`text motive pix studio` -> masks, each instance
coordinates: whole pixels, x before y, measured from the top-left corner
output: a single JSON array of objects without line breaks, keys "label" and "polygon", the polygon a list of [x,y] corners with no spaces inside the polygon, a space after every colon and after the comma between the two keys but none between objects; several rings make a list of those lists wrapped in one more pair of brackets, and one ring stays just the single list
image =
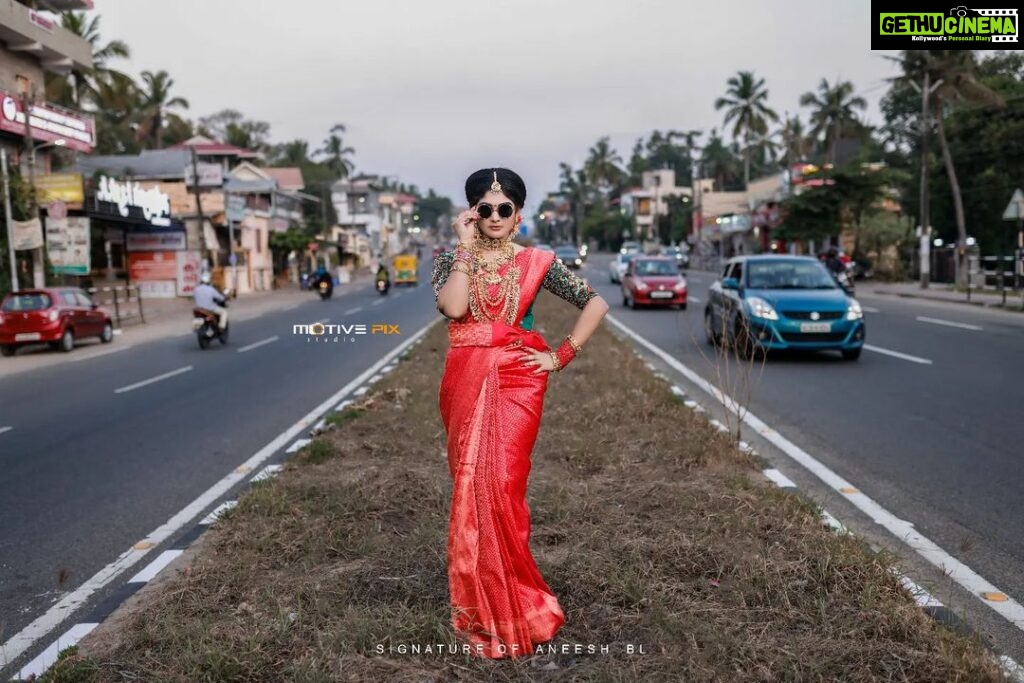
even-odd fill
[{"label": "text motive pix studio", "polygon": [[188,251],[185,223],[171,217],[171,197],[158,185],[100,174],[90,182],[90,216],[97,230],[102,232],[108,266],[138,288],[142,298],[170,298],[189,295],[197,280],[199,271],[198,253]]}]

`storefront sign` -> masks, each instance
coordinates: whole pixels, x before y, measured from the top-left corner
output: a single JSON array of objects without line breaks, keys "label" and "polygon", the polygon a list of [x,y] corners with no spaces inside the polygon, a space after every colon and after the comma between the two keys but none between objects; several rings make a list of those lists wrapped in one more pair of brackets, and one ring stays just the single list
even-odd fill
[{"label": "storefront sign", "polygon": [[133,253],[128,256],[130,279],[135,282],[164,280],[168,280],[174,283],[177,278],[177,260],[175,252],[170,251],[166,252],[155,252]]},{"label": "storefront sign", "polygon": [[[196,163],[199,174],[199,187],[221,187],[224,183],[223,172],[223,168],[220,164],[206,163]],[[186,187],[195,187],[195,176],[192,164],[187,164],[184,169],[184,176]]]},{"label": "storefront sign", "polygon": [[46,244],[47,254],[52,267],[52,272],[75,275],[88,275],[90,271],[90,221],[88,217],[76,216],[60,218],[50,217],[46,218]]},{"label": "storefront sign", "polygon": [[40,219],[35,218],[28,221],[12,221],[14,232],[13,242],[15,250],[29,250],[41,248],[43,245],[43,234],[42,225]]},{"label": "storefront sign", "polygon": [[[93,118],[80,113],[62,109],[47,103],[31,104],[29,122],[33,139],[46,142],[65,140],[65,148],[87,153],[91,152],[95,144],[95,122]],[[19,95],[0,89],[0,130],[22,136],[25,132],[25,116]]]},{"label": "storefront sign", "polygon": [[97,202],[115,205],[117,214],[127,219],[135,208],[144,221],[156,226],[169,226],[171,209],[169,196],[157,188],[143,188],[139,182],[123,182],[101,175],[95,197]]},{"label": "storefront sign", "polygon": [[199,280],[201,272],[201,253],[192,251],[182,251],[176,252],[177,268],[177,296],[192,296],[195,288],[199,284]]},{"label": "storefront sign", "polygon": [[81,174],[73,173],[57,173],[37,176],[35,185],[39,204],[46,205],[58,200],[67,203],[71,209],[80,209],[85,199],[83,189],[83,179]]},{"label": "storefront sign", "polygon": [[178,251],[183,250],[187,247],[186,233],[181,231],[167,232],[138,232],[132,231],[125,234],[127,252],[147,252]]}]

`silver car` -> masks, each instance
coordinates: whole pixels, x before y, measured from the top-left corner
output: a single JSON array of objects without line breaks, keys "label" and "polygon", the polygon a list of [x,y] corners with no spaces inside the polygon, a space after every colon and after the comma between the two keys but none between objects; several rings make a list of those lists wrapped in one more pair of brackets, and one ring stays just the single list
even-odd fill
[{"label": "silver car", "polygon": [[621,284],[623,276],[631,260],[640,254],[635,253],[620,253],[616,255],[610,263],[609,270],[610,282],[614,284]]}]

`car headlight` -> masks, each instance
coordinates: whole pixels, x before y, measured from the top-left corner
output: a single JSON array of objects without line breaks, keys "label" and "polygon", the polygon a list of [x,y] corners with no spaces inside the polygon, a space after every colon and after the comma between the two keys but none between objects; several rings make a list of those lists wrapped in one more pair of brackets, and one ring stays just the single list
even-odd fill
[{"label": "car headlight", "polygon": [[649,288],[647,284],[644,282],[640,280],[636,281],[636,288],[641,291],[645,291]]},{"label": "car headlight", "polygon": [[847,320],[858,320],[863,319],[863,311],[861,306],[857,300],[850,298],[849,300],[847,315]]},{"label": "car headlight", "polygon": [[581,265],[582,264],[582,260],[580,258],[576,258],[575,260],[575,264],[577,265]]},{"label": "car headlight", "polygon": [[749,297],[747,302],[752,316],[769,320],[779,320],[778,315],[774,308],[765,300],[759,297]]},{"label": "car headlight", "polygon": [[56,309],[50,310],[47,317],[50,322],[54,322],[58,320],[59,316],[59,311]]},{"label": "car headlight", "polygon": [[675,285],[674,289],[677,291],[682,291],[686,289],[686,284],[685,280],[681,280]]}]

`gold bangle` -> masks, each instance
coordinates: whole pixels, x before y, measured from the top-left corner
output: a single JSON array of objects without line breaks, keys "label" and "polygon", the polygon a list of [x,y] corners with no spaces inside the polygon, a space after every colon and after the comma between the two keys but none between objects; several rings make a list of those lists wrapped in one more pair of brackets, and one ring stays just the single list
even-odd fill
[{"label": "gold bangle", "polygon": [[566,339],[574,350],[577,355],[581,353],[582,347],[571,334],[566,336]]},{"label": "gold bangle", "polygon": [[468,266],[464,268],[460,268],[455,265],[451,266],[451,271],[463,273],[470,277],[471,272]]},{"label": "gold bangle", "polygon": [[549,353],[553,361],[554,367],[553,372],[558,372],[562,370],[562,366],[557,356],[557,353],[553,351],[549,352]]}]

